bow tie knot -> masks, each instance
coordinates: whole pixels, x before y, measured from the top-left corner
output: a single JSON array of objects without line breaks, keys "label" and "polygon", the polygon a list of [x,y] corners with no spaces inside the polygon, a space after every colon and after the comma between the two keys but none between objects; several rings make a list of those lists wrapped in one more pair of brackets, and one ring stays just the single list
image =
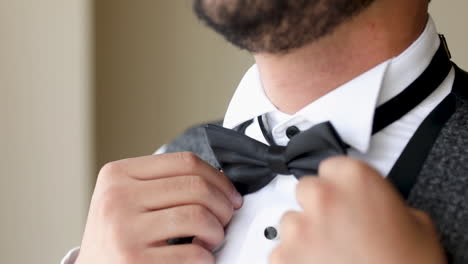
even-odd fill
[{"label": "bow tie knot", "polygon": [[281,174],[285,175],[292,174],[289,169],[287,164],[289,160],[286,160],[286,154],[285,156],[286,147],[273,145],[268,148],[268,152],[265,153],[266,155],[265,159],[271,171],[272,172],[276,174]]}]

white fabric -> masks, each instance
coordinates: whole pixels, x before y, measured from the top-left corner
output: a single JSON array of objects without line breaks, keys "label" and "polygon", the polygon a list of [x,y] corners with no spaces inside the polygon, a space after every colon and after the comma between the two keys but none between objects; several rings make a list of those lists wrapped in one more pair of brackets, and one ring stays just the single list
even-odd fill
[{"label": "white fabric", "polygon": [[[244,122],[264,114],[267,126],[271,129],[274,140],[281,145],[287,145],[288,139],[285,133],[287,128],[294,125],[303,130],[324,121],[331,121],[342,139],[352,146],[349,155],[367,162],[386,176],[417,128],[428,114],[449,94],[454,80],[454,73],[453,69],[438,89],[419,105],[402,118],[375,135],[371,135],[372,122],[375,108],[401,92],[419,76],[429,64],[440,43],[434,23],[430,18],[424,32],[410,47],[397,57],[386,61],[313,102],[293,115],[288,115],[279,111],[269,100],[263,90],[257,66],[252,66],[247,72],[240,83],[231,101],[224,119],[224,127],[233,128]],[[272,182],[258,192],[245,196],[243,207],[237,211],[226,231],[226,237],[223,244],[215,253],[218,264],[243,264],[247,263],[266,264],[271,251],[281,239],[269,240],[264,237],[264,230],[268,227],[278,227],[281,216],[288,210],[301,210],[295,199],[295,187],[298,181],[289,175],[279,175]],[[256,120],[246,131],[246,135],[266,143]],[[77,248],[68,254],[72,257],[64,259],[63,264],[72,264],[78,251]],[[165,145],[155,153],[164,153]]]},{"label": "white fabric", "polygon": [[69,251],[65,257],[64,257],[60,263],[61,264],[74,264],[78,256],[79,252],[79,248],[78,247]]},{"label": "white fabric", "polygon": [[165,153],[167,149],[167,145],[165,144],[166,145],[162,145],[159,149],[155,151],[153,155],[156,155]]}]

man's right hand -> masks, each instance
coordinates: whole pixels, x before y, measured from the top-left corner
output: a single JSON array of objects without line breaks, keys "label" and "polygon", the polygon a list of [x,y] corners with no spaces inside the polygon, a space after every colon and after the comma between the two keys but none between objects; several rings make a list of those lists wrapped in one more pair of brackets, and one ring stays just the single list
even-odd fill
[{"label": "man's right hand", "polygon": [[[112,162],[104,166],[100,171],[90,207],[88,218],[79,256],[75,264],[117,264],[192,263],[215,263],[211,250],[218,246],[224,239],[224,228],[231,220],[234,210],[241,207],[242,199],[226,176],[191,153],[185,152],[149,156]],[[168,245],[167,240],[182,237],[195,237],[193,244]]]}]

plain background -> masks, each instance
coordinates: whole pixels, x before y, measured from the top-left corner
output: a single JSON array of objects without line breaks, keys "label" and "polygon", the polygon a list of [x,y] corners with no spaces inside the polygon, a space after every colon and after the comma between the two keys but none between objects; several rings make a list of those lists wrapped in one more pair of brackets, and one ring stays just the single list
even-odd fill
[{"label": "plain background", "polygon": [[[0,159],[0,263],[57,263],[69,248],[79,245],[91,193],[98,168],[107,161],[128,157],[149,154],[192,124],[222,118],[230,97],[243,73],[253,63],[249,55],[227,44],[223,39],[202,26],[191,14],[191,0],[0,0]],[[468,0],[433,0],[431,11],[440,31],[446,35],[455,61],[468,70],[468,20],[466,16]]]}]

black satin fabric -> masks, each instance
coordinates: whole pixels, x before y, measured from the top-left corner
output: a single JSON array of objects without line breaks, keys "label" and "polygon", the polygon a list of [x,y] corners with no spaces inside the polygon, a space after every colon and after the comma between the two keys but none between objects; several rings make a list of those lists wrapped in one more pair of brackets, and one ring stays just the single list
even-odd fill
[{"label": "black satin fabric", "polygon": [[291,139],[287,146],[269,146],[242,134],[229,129],[214,125],[207,125],[205,128],[207,137],[213,151],[225,174],[229,177],[240,193],[244,195],[257,191],[267,184],[278,174],[291,174],[299,178],[305,175],[313,175],[317,174],[318,167],[321,161],[328,158],[339,155],[346,155],[346,145],[338,135],[330,122],[324,122],[298,134]]}]

